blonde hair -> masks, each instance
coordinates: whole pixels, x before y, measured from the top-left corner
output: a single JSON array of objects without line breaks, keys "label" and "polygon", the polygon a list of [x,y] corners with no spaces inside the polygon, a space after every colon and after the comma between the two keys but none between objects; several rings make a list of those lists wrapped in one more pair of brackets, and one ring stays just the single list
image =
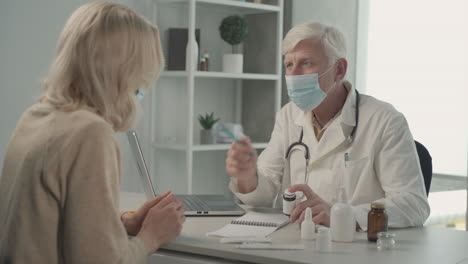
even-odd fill
[{"label": "blonde hair", "polygon": [[326,25],[316,22],[306,22],[308,23],[300,24],[295,26],[288,32],[283,41],[283,48],[282,53],[284,55],[289,52],[301,41],[305,39],[315,39],[319,40],[322,44],[325,50],[326,54],[329,59],[329,63],[333,63],[337,60],[341,58],[346,58],[347,53],[346,48],[346,44],[344,35],[336,28],[331,26]]},{"label": "blonde hair", "polygon": [[140,88],[149,88],[153,86],[163,68],[164,60],[162,53],[158,29],[151,22],[128,7],[119,4],[106,2],[93,2],[84,5],[77,9],[68,20],[59,39],[56,54],[49,73],[43,82],[44,91],[41,100],[63,111],[72,111],[82,108],[90,109],[102,117],[113,126],[115,131],[126,131],[134,126],[137,115],[137,107],[138,103],[135,98],[135,91]]}]

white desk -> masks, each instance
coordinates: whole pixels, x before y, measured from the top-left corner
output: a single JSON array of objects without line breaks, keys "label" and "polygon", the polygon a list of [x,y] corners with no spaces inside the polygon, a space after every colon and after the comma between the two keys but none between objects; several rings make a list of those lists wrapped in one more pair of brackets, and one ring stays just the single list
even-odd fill
[{"label": "white desk", "polygon": [[[375,243],[367,242],[366,233],[358,233],[356,241],[352,243],[332,243],[332,253],[321,253],[315,251],[315,241],[301,241],[300,236],[300,231],[297,224],[291,224],[279,230],[272,234],[273,243],[303,243],[307,249],[300,251],[272,250],[246,250],[236,249],[234,245],[218,243],[219,238],[205,237],[206,232],[215,230],[228,223],[234,217],[188,217],[181,234],[176,240],[159,250],[149,258],[149,263],[243,263],[247,262],[271,264],[280,263],[375,263],[383,264],[390,263],[423,263],[427,264],[436,263],[468,263],[468,232],[427,227],[421,228],[398,229],[390,230],[396,233],[396,248],[392,251],[377,251]],[[122,194],[122,209],[135,209],[140,202],[136,203],[138,199],[136,195]]]}]

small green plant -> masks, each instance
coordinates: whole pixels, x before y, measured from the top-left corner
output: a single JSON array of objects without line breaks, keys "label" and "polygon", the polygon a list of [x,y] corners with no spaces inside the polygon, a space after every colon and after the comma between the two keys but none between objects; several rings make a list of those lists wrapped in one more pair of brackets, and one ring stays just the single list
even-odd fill
[{"label": "small green plant", "polygon": [[246,19],[242,17],[237,15],[232,15],[234,16],[229,16],[223,19],[221,23],[219,28],[220,34],[222,39],[231,45],[233,49],[234,54],[234,46],[239,44],[243,42],[247,38],[248,34],[248,24]]},{"label": "small green plant", "polygon": [[213,126],[214,124],[220,120],[219,118],[215,118],[213,112],[209,113],[211,114],[206,113],[205,116],[199,115],[198,118],[199,121],[201,126],[206,130],[210,130]]}]

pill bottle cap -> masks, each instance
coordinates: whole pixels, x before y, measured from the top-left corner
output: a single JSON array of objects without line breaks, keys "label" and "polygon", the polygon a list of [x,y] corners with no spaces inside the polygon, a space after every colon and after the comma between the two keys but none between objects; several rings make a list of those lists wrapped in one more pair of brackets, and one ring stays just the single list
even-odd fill
[{"label": "pill bottle cap", "polygon": [[292,193],[286,190],[283,195],[283,198],[286,199],[295,199],[296,197],[295,193]]},{"label": "pill bottle cap", "polygon": [[318,234],[323,235],[329,236],[330,234],[330,229],[326,227],[319,227],[318,230]]},{"label": "pill bottle cap", "polygon": [[371,204],[371,208],[374,209],[385,209],[385,204],[381,202],[372,202]]}]

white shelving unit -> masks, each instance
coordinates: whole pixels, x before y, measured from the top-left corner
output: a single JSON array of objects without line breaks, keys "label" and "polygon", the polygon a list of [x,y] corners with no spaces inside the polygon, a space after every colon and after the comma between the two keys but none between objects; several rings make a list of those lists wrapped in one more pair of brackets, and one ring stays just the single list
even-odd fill
[{"label": "white shelving unit", "polygon": [[[225,78],[229,79],[248,80],[278,80],[280,76],[273,74],[267,74],[245,73],[234,73],[216,72],[194,71],[194,77],[199,78]],[[188,77],[189,73],[186,71],[165,71],[160,75],[163,77]]]},{"label": "white shelving unit", "polygon": [[[270,101],[266,104],[272,107],[267,111],[274,115],[280,108],[281,94],[281,49],[283,17],[283,0],[265,0],[263,4],[232,0],[154,0],[154,22],[159,26],[164,51],[168,52],[166,33],[168,28],[188,28],[188,34],[194,34],[196,28],[200,30],[201,51],[206,50],[210,51],[210,71],[163,71],[150,100],[150,132],[152,149],[149,163],[157,191],[171,189],[178,193],[228,194],[227,187],[228,177],[224,169],[224,161],[230,144],[199,145],[199,125],[196,117],[207,112],[214,112],[216,116],[221,117],[221,122],[234,122],[243,124],[247,116],[252,124],[255,118],[263,120],[262,113],[252,110],[252,117],[245,113],[243,96],[247,89],[254,89],[258,86],[269,94]],[[274,61],[265,63],[266,67],[245,67],[248,60],[244,64],[244,74],[225,73],[221,71],[221,58],[223,53],[229,53],[231,47],[222,40],[217,29],[221,20],[228,15],[239,15],[252,18],[258,15],[275,16],[275,22],[264,29],[273,34],[273,38],[255,41],[265,41],[264,45],[268,46],[275,45],[269,56]],[[268,139],[264,137],[260,139],[252,138],[253,146],[259,150],[266,148]],[[254,131],[263,134],[270,134],[274,124],[268,124],[269,131]],[[246,42],[244,50],[249,48]],[[248,136],[250,131],[244,131]],[[256,38],[255,34],[249,38]],[[260,103],[264,99],[259,97]]]},{"label": "white shelving unit", "polygon": [[242,1],[230,0],[176,0],[154,0],[158,4],[192,4],[188,2],[196,2],[197,7],[205,7],[213,9],[225,8],[229,8],[232,13],[242,15],[255,14],[271,12],[282,12],[282,3],[278,3],[278,5],[260,4]]}]

